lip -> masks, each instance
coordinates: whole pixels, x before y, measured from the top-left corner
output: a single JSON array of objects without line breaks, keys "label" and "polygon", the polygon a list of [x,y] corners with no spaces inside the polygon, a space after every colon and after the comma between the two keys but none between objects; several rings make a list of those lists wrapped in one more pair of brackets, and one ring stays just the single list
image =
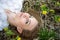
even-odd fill
[{"label": "lip", "polygon": [[20,13],[20,18],[23,14],[24,13]]}]

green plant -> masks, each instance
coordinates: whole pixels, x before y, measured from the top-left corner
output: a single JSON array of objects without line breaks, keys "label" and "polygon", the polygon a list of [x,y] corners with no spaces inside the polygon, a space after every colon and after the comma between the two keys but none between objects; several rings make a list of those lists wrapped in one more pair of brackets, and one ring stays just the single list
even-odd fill
[{"label": "green plant", "polygon": [[40,8],[42,12],[43,16],[44,15],[48,14],[49,10],[49,9],[46,4],[44,4],[40,6]]},{"label": "green plant", "polygon": [[55,22],[60,22],[60,16],[59,15],[55,15],[54,18]]},{"label": "green plant", "polygon": [[54,14],[55,12],[55,10],[51,9],[50,8],[50,13]]},{"label": "green plant", "polygon": [[11,36],[15,34],[14,32],[7,27],[5,28],[4,29],[5,33],[7,36]]},{"label": "green plant", "polygon": [[21,40],[21,37],[17,36],[16,39],[17,40]]},{"label": "green plant", "polygon": [[13,33],[12,30],[9,30],[5,32],[7,36],[11,36],[14,35],[14,31]]},{"label": "green plant", "polygon": [[44,11],[48,11],[49,9],[46,4],[44,4],[40,6],[41,10]]},{"label": "green plant", "polygon": [[60,2],[58,0],[55,4],[56,6],[60,6]]},{"label": "green plant", "polygon": [[9,29],[10,28],[6,27],[5,26],[4,31],[8,31]]},{"label": "green plant", "polygon": [[53,30],[49,30],[46,28],[42,28],[40,29],[38,35],[39,33],[39,40],[49,40],[50,38],[54,39],[55,35],[55,32]]}]

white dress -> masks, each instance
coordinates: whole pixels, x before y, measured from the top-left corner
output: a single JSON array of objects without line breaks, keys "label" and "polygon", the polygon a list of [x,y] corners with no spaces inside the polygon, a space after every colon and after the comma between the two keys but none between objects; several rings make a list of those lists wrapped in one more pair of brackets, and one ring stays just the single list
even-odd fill
[{"label": "white dress", "polygon": [[8,9],[14,12],[16,12],[21,11],[23,2],[23,0],[0,0],[0,32],[4,27],[8,27],[9,24],[7,20],[7,16],[4,10],[4,9]]}]

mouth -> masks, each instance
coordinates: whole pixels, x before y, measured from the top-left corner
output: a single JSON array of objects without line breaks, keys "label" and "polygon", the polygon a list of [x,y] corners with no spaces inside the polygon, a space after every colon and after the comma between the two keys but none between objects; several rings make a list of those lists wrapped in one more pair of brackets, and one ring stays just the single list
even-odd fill
[{"label": "mouth", "polygon": [[20,18],[23,14],[24,13],[20,13]]}]

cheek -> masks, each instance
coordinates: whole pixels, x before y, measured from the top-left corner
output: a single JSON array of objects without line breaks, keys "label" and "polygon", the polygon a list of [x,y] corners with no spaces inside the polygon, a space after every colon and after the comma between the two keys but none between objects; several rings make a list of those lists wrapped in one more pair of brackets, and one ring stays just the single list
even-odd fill
[{"label": "cheek", "polygon": [[21,18],[20,23],[21,25],[25,26],[26,19],[25,18]]},{"label": "cheek", "polygon": [[21,24],[20,22],[22,28],[24,29],[28,29],[28,25],[26,23],[25,25],[26,19],[22,18],[21,20]]},{"label": "cheek", "polygon": [[37,23],[35,18],[31,18],[31,22],[30,26],[33,26],[37,24],[35,23]]}]

